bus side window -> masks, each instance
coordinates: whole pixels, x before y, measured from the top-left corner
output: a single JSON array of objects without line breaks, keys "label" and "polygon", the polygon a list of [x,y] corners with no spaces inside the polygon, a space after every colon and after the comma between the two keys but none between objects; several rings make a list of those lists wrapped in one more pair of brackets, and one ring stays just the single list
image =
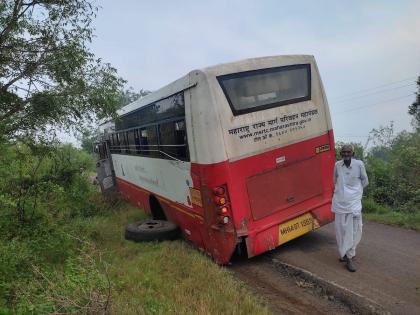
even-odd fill
[{"label": "bus side window", "polygon": [[114,134],[110,134],[109,138],[110,142],[110,152],[113,153],[114,153]]},{"label": "bus side window", "polygon": [[158,147],[157,127],[156,125],[155,125],[144,128],[147,130],[147,141],[148,145],[149,153],[150,156],[157,157],[159,156]]},{"label": "bus side window", "polygon": [[149,155],[148,138],[148,136],[147,129],[143,128],[139,130],[140,137],[139,142],[140,140],[140,153],[143,155]]},{"label": "bus side window", "polygon": [[135,146],[135,154],[140,154],[140,134],[141,130],[140,129],[136,129],[134,130]]},{"label": "bus side window", "polygon": [[[164,123],[159,125],[159,140],[160,150],[164,152],[173,157],[184,160],[188,159],[187,149],[187,145],[185,127],[185,121],[184,120],[180,121]],[[162,158],[171,158],[168,156],[163,154]]]},{"label": "bus side window", "polygon": [[185,120],[175,122],[175,144],[180,145],[177,148],[178,157],[183,160],[188,161],[189,161],[189,154],[187,136],[186,129]]},{"label": "bus side window", "polygon": [[116,152],[121,153],[121,141],[119,133],[117,133],[115,134],[116,140]]},{"label": "bus side window", "polygon": [[152,126],[151,126],[140,129],[140,151],[141,155],[155,156],[159,156],[158,149],[158,143],[157,139],[156,126],[154,125]]},{"label": "bus side window", "polygon": [[[173,122],[169,122],[167,123],[163,123],[159,125],[159,150],[164,152],[171,156],[176,156],[176,147],[172,146],[175,144],[175,129],[174,127],[175,123]],[[161,157],[164,158],[168,159],[170,157],[162,153]]]},{"label": "bus side window", "polygon": [[131,130],[127,132],[127,136],[128,144],[129,154],[135,154],[136,152],[135,134],[135,131],[133,130]]},{"label": "bus side window", "polygon": [[122,132],[118,133],[118,135],[120,148],[120,152],[122,153],[126,153],[126,141],[124,132]]},{"label": "bus side window", "polygon": [[117,138],[117,134],[112,134],[112,151],[110,152],[114,153],[118,153],[119,151]]}]

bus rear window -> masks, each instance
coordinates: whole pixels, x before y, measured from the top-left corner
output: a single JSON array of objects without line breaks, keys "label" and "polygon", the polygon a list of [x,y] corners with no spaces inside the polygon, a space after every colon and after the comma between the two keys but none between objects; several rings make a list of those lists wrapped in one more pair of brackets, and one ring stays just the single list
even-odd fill
[{"label": "bus rear window", "polygon": [[231,107],[234,116],[242,114],[266,109],[279,106],[305,101],[311,99],[311,79],[310,64],[287,66],[249,71],[219,76],[217,78]]}]

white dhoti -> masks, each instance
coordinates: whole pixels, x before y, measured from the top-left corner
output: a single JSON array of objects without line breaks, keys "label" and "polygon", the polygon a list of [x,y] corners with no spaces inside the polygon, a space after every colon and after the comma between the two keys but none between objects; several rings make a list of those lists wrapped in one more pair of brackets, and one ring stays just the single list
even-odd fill
[{"label": "white dhoti", "polygon": [[335,213],[335,230],[339,253],[341,258],[345,255],[349,258],[353,258],[356,254],[356,248],[359,243],[361,239],[362,233],[362,214],[356,215],[350,213]]}]

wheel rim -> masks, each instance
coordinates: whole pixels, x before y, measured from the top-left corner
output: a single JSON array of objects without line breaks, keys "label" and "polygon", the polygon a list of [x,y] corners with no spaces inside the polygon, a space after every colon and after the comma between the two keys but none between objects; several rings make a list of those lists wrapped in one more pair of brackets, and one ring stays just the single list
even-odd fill
[{"label": "wheel rim", "polygon": [[149,221],[145,221],[138,225],[138,229],[148,231],[161,228],[165,225],[161,222],[156,220],[151,220]]}]

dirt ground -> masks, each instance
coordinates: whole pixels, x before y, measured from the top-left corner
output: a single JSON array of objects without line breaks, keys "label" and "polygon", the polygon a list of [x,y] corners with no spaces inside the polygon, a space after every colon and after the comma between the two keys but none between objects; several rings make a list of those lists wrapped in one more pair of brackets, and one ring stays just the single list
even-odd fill
[{"label": "dirt ground", "polygon": [[264,255],[263,257],[258,257],[250,260],[238,262],[229,267],[236,277],[246,284],[250,290],[262,298],[266,306],[270,309],[273,314],[300,314],[352,314],[351,310],[346,306],[334,300],[334,297],[326,295],[319,291],[310,284],[299,279],[295,279],[281,273],[275,269],[268,256]]},{"label": "dirt ground", "polygon": [[234,263],[230,269],[237,277],[246,283],[251,289],[262,297],[274,314],[333,314],[367,313],[346,303],[342,303],[340,299],[322,290],[315,284],[287,274],[276,268],[276,261],[289,265],[308,272],[331,284],[343,289],[350,295],[354,295],[359,301],[364,300],[373,305],[379,306],[381,311],[375,313],[406,314],[420,314],[420,232],[394,227],[372,222],[365,222],[362,241],[359,245],[355,262],[358,269],[356,273],[351,273],[346,270],[343,264],[338,262],[338,258],[333,227],[331,224],[281,246],[275,250],[255,258]]}]

